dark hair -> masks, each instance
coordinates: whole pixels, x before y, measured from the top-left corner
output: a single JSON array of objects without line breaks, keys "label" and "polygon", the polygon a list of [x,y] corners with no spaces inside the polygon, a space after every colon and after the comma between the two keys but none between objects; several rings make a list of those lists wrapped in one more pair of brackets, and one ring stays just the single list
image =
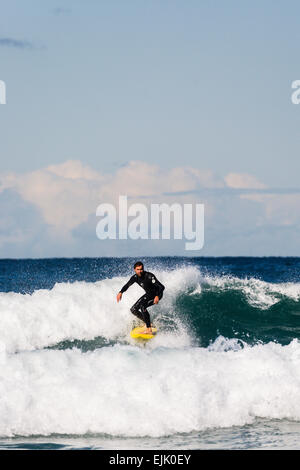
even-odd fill
[{"label": "dark hair", "polygon": [[134,265],[134,269],[139,266],[142,266],[144,269],[144,266],[142,262],[141,261],[137,261]]}]

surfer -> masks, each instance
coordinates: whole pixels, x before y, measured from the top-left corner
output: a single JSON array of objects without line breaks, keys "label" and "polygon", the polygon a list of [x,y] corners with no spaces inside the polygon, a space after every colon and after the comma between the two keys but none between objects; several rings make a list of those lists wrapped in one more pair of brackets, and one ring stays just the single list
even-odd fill
[{"label": "surfer", "polygon": [[141,332],[144,334],[151,334],[152,332],[150,317],[147,307],[149,307],[154,304],[158,304],[159,300],[162,298],[163,294],[164,287],[151,272],[144,271],[144,267],[142,262],[139,261],[134,264],[134,269],[135,273],[129,280],[122,288],[117,295],[117,303],[121,300],[123,294],[130,286],[136,282],[145,290],[146,294],[139,298],[135,304],[130,309],[133,314],[143,321],[146,325],[145,331]]}]

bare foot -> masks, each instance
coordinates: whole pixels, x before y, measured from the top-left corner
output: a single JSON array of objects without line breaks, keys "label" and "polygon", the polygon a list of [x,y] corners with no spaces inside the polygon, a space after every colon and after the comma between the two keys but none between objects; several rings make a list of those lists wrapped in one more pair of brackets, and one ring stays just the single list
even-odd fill
[{"label": "bare foot", "polygon": [[142,334],[152,334],[152,328],[150,327],[151,328],[146,328],[145,330],[140,333]]}]

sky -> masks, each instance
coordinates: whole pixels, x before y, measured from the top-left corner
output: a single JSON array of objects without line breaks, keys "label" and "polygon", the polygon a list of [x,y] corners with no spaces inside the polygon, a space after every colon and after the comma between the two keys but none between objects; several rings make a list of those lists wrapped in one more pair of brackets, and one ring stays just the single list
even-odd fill
[{"label": "sky", "polygon": [[[0,258],[19,258],[40,257],[176,255],[195,256],[299,256],[300,175],[300,106],[292,103],[292,82],[300,79],[298,59],[300,4],[296,1],[274,1],[150,0],[97,0],[76,1],[0,0],[0,79],[6,84],[6,104],[0,104]],[[201,251],[185,251],[185,240],[99,240],[96,235],[98,205],[104,203],[117,204],[119,195],[128,195],[132,203],[205,204],[205,242]]]}]

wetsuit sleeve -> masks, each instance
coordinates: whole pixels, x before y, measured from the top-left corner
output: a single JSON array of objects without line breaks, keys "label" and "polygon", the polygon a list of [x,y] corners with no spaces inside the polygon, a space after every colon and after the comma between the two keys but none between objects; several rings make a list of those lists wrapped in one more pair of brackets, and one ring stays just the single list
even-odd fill
[{"label": "wetsuit sleeve", "polygon": [[136,278],[134,274],[129,280],[122,288],[120,291],[122,293],[124,293],[135,281],[136,283]]},{"label": "wetsuit sleeve", "polygon": [[160,296],[165,288],[165,286],[161,283],[158,280],[155,276],[154,274],[150,273],[151,277],[151,281],[153,286],[155,290],[156,295]]}]

